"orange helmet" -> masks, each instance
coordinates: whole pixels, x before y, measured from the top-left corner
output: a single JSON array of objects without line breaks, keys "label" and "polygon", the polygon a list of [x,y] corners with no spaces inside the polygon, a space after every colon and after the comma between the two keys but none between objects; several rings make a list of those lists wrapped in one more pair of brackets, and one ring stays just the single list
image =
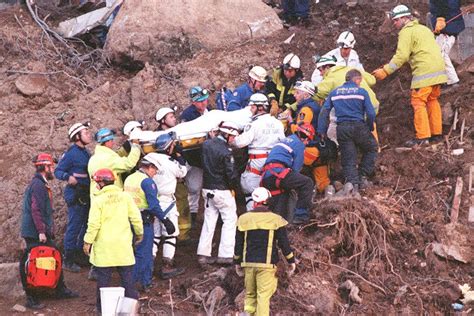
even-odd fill
[{"label": "orange helmet", "polygon": [[304,122],[306,123],[298,124],[297,129],[295,133],[300,139],[305,138],[309,138],[307,139],[313,140],[315,135],[315,130],[312,124],[310,123]]},{"label": "orange helmet", "polygon": [[92,178],[95,182],[112,182],[112,184],[115,180],[115,176],[113,172],[109,169],[103,168],[105,169],[100,169],[95,172]]},{"label": "orange helmet", "polygon": [[49,154],[45,153],[41,153],[37,155],[33,160],[34,165],[37,166],[54,165],[57,161]]}]

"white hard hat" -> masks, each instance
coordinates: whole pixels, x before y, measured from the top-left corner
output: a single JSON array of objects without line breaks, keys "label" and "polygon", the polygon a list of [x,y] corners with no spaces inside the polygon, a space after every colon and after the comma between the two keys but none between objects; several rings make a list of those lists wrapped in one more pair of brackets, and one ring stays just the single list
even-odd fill
[{"label": "white hard hat", "polygon": [[270,191],[263,187],[257,187],[252,193],[252,200],[256,203],[262,203],[268,200],[271,196],[271,195]]},{"label": "white hard hat", "polygon": [[294,88],[297,90],[299,90],[307,93],[311,95],[312,97],[315,93],[315,86],[312,82],[308,81],[297,81],[295,84]]},{"label": "white hard hat", "polygon": [[175,111],[172,109],[168,107],[164,107],[157,110],[156,114],[155,118],[157,122],[161,121],[166,115],[170,113],[174,113]]},{"label": "white hard hat", "polygon": [[392,20],[400,18],[406,16],[411,16],[412,14],[409,8],[405,5],[401,5],[403,4],[395,6],[390,13]]},{"label": "white hard hat", "polygon": [[135,121],[130,121],[126,123],[123,128],[123,134],[130,136],[130,133],[136,128],[143,128],[143,122]]},{"label": "white hard hat", "polygon": [[337,60],[335,56],[331,55],[324,55],[320,57],[316,63],[316,68],[319,68],[326,65],[336,65]]},{"label": "white hard hat", "polygon": [[254,79],[254,80],[262,82],[266,82],[267,74],[267,72],[263,67],[259,66],[255,66],[251,68],[248,74],[250,78]]},{"label": "white hard hat", "polygon": [[348,31],[343,31],[339,36],[337,40],[337,44],[339,47],[346,48],[354,48],[356,41],[354,36],[352,32]]},{"label": "white hard hat", "polygon": [[248,104],[250,105],[263,106],[264,109],[267,110],[269,105],[267,96],[261,93],[256,93],[252,95],[251,96]]},{"label": "white hard hat", "polygon": [[90,123],[88,122],[84,123],[76,123],[71,126],[68,131],[68,135],[70,140],[73,140],[74,136],[82,130],[90,127]]},{"label": "white hard hat", "polygon": [[219,131],[230,135],[237,136],[239,135],[239,127],[236,123],[228,121],[223,121],[219,126]]},{"label": "white hard hat", "polygon": [[288,68],[299,69],[301,65],[301,63],[300,59],[296,54],[292,53],[289,54],[284,57],[283,62],[284,67]]},{"label": "white hard hat", "polygon": [[153,164],[155,167],[159,169],[161,166],[161,164],[159,162],[159,157],[160,157],[158,153],[149,153],[142,158],[142,162]]}]

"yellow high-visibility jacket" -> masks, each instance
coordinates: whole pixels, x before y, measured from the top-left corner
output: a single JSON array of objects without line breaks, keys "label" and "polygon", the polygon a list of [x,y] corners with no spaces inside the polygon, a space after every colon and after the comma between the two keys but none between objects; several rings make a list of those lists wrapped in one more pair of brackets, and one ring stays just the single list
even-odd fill
[{"label": "yellow high-visibility jacket", "polygon": [[413,77],[411,84],[411,89],[416,89],[446,83],[447,79],[445,68],[445,64],[438,44],[436,43],[434,35],[430,29],[423,25],[419,24],[418,20],[414,20],[407,23],[399,32],[397,48],[396,52],[389,63],[382,68],[390,75],[397,70],[404,64],[408,62],[411,68]]},{"label": "yellow high-visibility jacket", "polygon": [[108,185],[97,192],[91,202],[91,206],[89,214],[87,230],[83,240],[87,243],[92,244],[92,248],[90,256],[90,261],[94,266],[101,267],[127,266],[135,264],[135,260],[132,241],[133,236],[130,224],[131,224],[136,235],[143,235],[143,225],[141,215],[131,196],[120,188],[114,185]]},{"label": "yellow high-visibility jacket", "polygon": [[[138,146],[133,145],[129,154],[125,157],[121,157],[113,150],[105,146],[96,145],[94,154],[90,159],[88,165],[88,174],[92,177],[97,170],[104,168],[112,170],[116,178],[115,185],[123,189],[123,183],[120,174],[129,171],[135,167],[140,157],[141,152]],[[94,193],[98,191],[95,181],[91,180],[91,197],[94,197]]]},{"label": "yellow high-visibility jacket", "polygon": [[[324,101],[331,91],[345,83],[345,76],[348,71],[357,68],[345,66],[332,66],[326,73],[323,78],[323,81],[317,85],[317,93],[313,97],[314,100],[318,102]],[[368,93],[371,101],[374,107],[376,114],[378,113],[380,103],[376,96],[375,92],[370,88],[377,82],[374,76],[367,72],[357,69],[361,72],[362,78],[361,87],[365,89]]]}]

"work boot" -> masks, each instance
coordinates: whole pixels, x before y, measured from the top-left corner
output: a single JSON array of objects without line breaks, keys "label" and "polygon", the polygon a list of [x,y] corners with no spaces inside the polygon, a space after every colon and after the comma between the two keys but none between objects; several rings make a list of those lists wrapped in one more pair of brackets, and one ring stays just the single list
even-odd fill
[{"label": "work boot", "polygon": [[434,135],[430,137],[429,140],[430,143],[435,143],[442,142],[443,140],[443,135]]},{"label": "work boot", "polygon": [[208,256],[200,255],[198,255],[198,263],[203,267],[207,266],[208,265],[214,264],[216,262],[216,258]]},{"label": "work boot", "polygon": [[361,176],[360,179],[359,189],[364,190],[371,186],[372,186],[372,182],[368,180],[367,176]]},{"label": "work boot", "polygon": [[79,294],[73,291],[66,287],[62,288],[64,289],[58,291],[57,296],[58,299],[64,299],[75,298],[79,297]]},{"label": "work boot", "polygon": [[175,267],[174,264],[173,260],[168,258],[163,258],[162,263],[163,261],[163,265],[159,272],[159,277],[164,280],[170,279],[179,275],[183,274],[185,271],[185,269],[180,267]]},{"label": "work boot", "polygon": [[137,290],[141,293],[149,293],[153,287],[153,284],[146,285],[140,284],[142,283],[137,283],[136,286]]},{"label": "work boot", "polygon": [[70,261],[66,261],[66,259],[64,262],[63,269],[71,272],[76,273],[80,272],[81,268],[75,263]]},{"label": "work boot", "polygon": [[27,294],[25,307],[36,310],[42,309],[46,306],[39,301],[39,300],[34,297],[30,295],[28,295]]},{"label": "work boot", "polygon": [[324,190],[324,197],[326,198],[330,198],[334,197],[336,191],[335,190],[334,186],[332,185],[328,185]]},{"label": "work boot", "polygon": [[305,208],[295,208],[294,210],[294,214],[293,219],[291,224],[298,225],[304,224],[308,222],[309,220],[309,214],[307,209]]},{"label": "work boot", "polygon": [[421,146],[425,146],[429,144],[429,140],[431,139],[427,138],[419,139],[415,138],[415,139],[410,140],[406,142],[405,141],[405,146],[410,147]]},{"label": "work boot", "polygon": [[97,277],[97,272],[94,267],[95,266],[91,266],[90,271],[89,269],[88,280],[95,281],[97,280],[98,276]]},{"label": "work boot", "polygon": [[216,263],[220,265],[228,266],[233,264],[233,258],[228,258],[218,257]]}]

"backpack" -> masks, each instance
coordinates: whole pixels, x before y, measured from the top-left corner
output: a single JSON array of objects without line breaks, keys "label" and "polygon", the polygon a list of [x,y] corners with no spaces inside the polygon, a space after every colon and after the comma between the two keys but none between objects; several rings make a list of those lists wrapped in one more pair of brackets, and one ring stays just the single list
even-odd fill
[{"label": "backpack", "polygon": [[220,110],[227,111],[227,106],[228,102],[231,98],[233,93],[232,90],[225,87],[222,87],[216,94],[216,109]]},{"label": "backpack", "polygon": [[53,247],[41,245],[31,248],[29,252],[28,257],[25,263],[26,281],[28,288],[40,288],[55,289],[61,276],[62,266],[62,259],[60,251]]},{"label": "backpack", "polygon": [[321,164],[326,164],[332,161],[336,161],[337,159],[338,154],[338,150],[337,146],[335,142],[328,138],[327,137],[324,141],[320,141],[316,142],[316,146],[318,149],[320,153],[320,155],[318,159],[318,163]]}]

